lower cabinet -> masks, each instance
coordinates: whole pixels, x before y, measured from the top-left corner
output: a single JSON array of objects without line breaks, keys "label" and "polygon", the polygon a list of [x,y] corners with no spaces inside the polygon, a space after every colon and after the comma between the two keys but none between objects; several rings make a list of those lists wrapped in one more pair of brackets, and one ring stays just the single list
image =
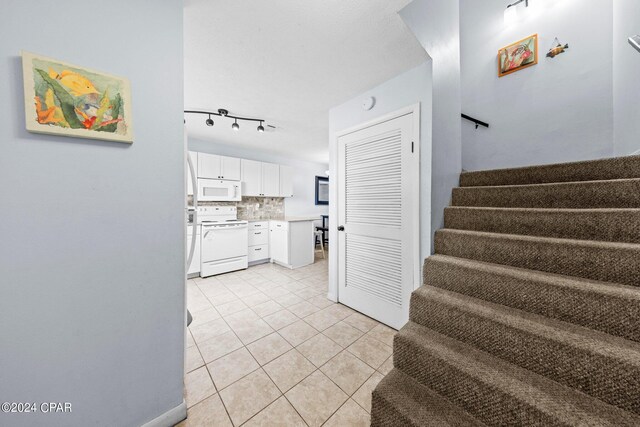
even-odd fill
[{"label": "lower cabinet", "polygon": [[312,220],[306,221],[278,221],[272,220],[270,223],[270,239],[269,246],[272,262],[291,268],[298,268],[314,263],[314,224]]},{"label": "lower cabinet", "polygon": [[[200,270],[201,258],[201,226],[197,224],[196,231],[196,241],[195,248],[191,264],[190,264],[188,269],[187,274],[190,277],[199,275]],[[186,252],[187,257],[191,248],[192,238],[192,226],[187,226],[187,243]]]},{"label": "lower cabinet", "polygon": [[269,260],[270,255],[269,244],[269,221],[260,221],[258,222],[253,222],[249,223],[249,236],[248,263],[254,263],[265,262]]}]

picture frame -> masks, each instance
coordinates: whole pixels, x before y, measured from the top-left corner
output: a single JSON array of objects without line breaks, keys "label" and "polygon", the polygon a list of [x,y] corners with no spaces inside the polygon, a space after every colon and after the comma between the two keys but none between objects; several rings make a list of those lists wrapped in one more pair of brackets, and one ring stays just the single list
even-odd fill
[{"label": "picture frame", "polygon": [[329,177],[315,176],[315,205],[329,205]]},{"label": "picture frame", "polygon": [[530,67],[538,64],[539,53],[538,42],[538,34],[534,34],[499,49],[497,57],[498,69],[498,76],[502,77]]},{"label": "picture frame", "polygon": [[116,76],[32,53],[23,51],[22,58],[24,91],[25,121],[26,128],[29,132],[89,139],[94,139],[129,143],[133,143],[133,121],[131,103],[131,90],[129,80],[123,77]]}]

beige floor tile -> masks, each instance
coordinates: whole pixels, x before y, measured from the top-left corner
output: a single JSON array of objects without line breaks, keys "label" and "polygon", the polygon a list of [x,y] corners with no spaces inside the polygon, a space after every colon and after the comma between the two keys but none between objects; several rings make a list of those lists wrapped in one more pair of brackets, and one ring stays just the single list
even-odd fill
[{"label": "beige floor tile", "polygon": [[393,368],[393,356],[390,356],[378,369],[378,371],[384,375],[387,375]]},{"label": "beige floor tile", "polygon": [[322,425],[348,398],[345,393],[320,371],[316,371],[286,393],[286,396],[289,401],[310,427],[314,427]]},{"label": "beige floor tile", "polygon": [[318,296],[322,294],[322,292],[316,289],[309,287],[308,287],[298,291],[294,292],[295,294],[303,299],[308,300],[314,297]]},{"label": "beige floor tile", "polygon": [[323,425],[327,427],[343,427],[347,426],[352,427],[370,427],[370,415],[366,412],[355,402],[351,398]]},{"label": "beige floor tile", "polygon": [[187,327],[185,330],[186,342],[186,347],[188,348],[193,346],[196,344],[190,331]]},{"label": "beige floor tile", "polygon": [[237,297],[243,298],[259,292],[257,288],[248,283],[244,282],[239,284],[226,285],[229,290],[234,293]]},{"label": "beige floor tile", "polygon": [[185,400],[188,408],[200,402],[206,398],[216,393],[216,390],[207,370],[206,367],[202,367],[185,375]]},{"label": "beige floor tile", "polygon": [[233,332],[229,330],[223,334],[211,339],[198,344],[198,347],[205,363],[209,363],[225,355],[242,347],[244,345]]},{"label": "beige floor tile", "polygon": [[266,302],[271,300],[270,297],[265,294],[261,292],[260,292],[241,298],[244,303],[248,306],[251,307],[255,307],[255,306]]},{"label": "beige floor tile", "polygon": [[247,422],[243,427],[306,427],[306,423],[302,419],[295,410],[284,397],[281,397],[274,402]]},{"label": "beige floor tile", "polygon": [[264,370],[283,393],[291,388],[301,381],[316,369],[314,365],[305,358],[304,356],[294,349],[280,356],[263,367]]},{"label": "beige floor tile", "polygon": [[389,346],[393,347],[393,339],[397,332],[396,330],[382,324],[379,324],[368,332],[367,335],[384,343]]},{"label": "beige floor tile", "polygon": [[248,345],[247,348],[258,362],[263,365],[292,349],[292,346],[281,336],[277,333],[272,333]]},{"label": "beige floor tile", "polygon": [[308,316],[320,310],[319,308],[306,301],[303,301],[299,303],[288,307],[288,309],[300,318]]},{"label": "beige floor tile", "polygon": [[284,307],[272,300],[267,301],[251,308],[258,316],[262,317],[267,316],[278,311],[282,310]]},{"label": "beige floor tile", "polygon": [[304,321],[300,320],[279,330],[278,333],[290,343],[294,347],[299,345],[310,338],[318,334],[318,331]]},{"label": "beige floor tile", "polygon": [[267,322],[270,326],[276,330],[282,329],[282,328],[291,324],[299,320],[297,316],[288,310],[285,309],[264,317],[263,316],[263,320]]},{"label": "beige floor tile", "polygon": [[216,394],[189,408],[187,412],[187,419],[177,425],[176,427],[208,427],[212,426],[221,427],[233,427],[233,426],[221,401],[219,395]]},{"label": "beige floor tile", "polygon": [[281,394],[279,390],[262,369],[259,369],[236,382],[219,393],[228,411],[232,421],[237,426],[245,422],[277,399]]},{"label": "beige floor tile", "polygon": [[376,386],[381,381],[384,376],[380,373],[376,371],[352,396],[352,399],[356,401],[363,409],[369,413],[371,412],[371,407],[372,393]]},{"label": "beige floor tile", "polygon": [[342,351],[342,347],[334,342],[330,339],[322,334],[319,334],[301,344],[296,349],[317,367],[319,367],[328,361],[341,351]]},{"label": "beige floor tile", "polygon": [[246,348],[243,347],[218,359],[213,362],[208,364],[207,366],[218,392],[245,376],[259,368],[258,364]]},{"label": "beige floor tile", "polygon": [[327,299],[325,295],[320,294],[313,297],[307,300],[308,302],[321,309],[323,309],[335,304],[335,303]]},{"label": "beige floor tile", "polygon": [[226,317],[233,314],[244,310],[248,308],[246,304],[239,299],[220,305],[216,306],[216,310],[220,313],[221,316]]},{"label": "beige floor tile", "polygon": [[372,329],[380,323],[370,318],[359,313],[355,313],[344,319],[344,321],[358,329],[364,332],[367,332]]},{"label": "beige floor tile", "polygon": [[203,366],[204,366],[204,361],[197,347],[193,346],[186,349],[185,362],[185,374],[192,371]]},{"label": "beige floor tile", "polygon": [[264,293],[272,298],[282,296],[287,294],[291,292],[281,287],[276,285],[276,286],[271,287],[263,290]]},{"label": "beige floor tile", "polygon": [[335,315],[329,312],[322,310],[304,318],[304,321],[312,326],[319,331],[323,331],[341,320],[335,316]]},{"label": "beige floor tile", "polygon": [[263,319],[255,319],[253,320],[248,320],[235,326],[231,326],[233,330],[245,346],[257,340],[274,332],[274,331]]},{"label": "beige floor tile", "polygon": [[204,324],[192,327],[189,328],[191,332],[196,343],[200,343],[216,337],[230,330],[226,322],[222,319],[216,319],[218,320],[211,321]]},{"label": "beige floor tile", "polygon": [[260,318],[252,309],[247,308],[247,309],[234,313],[224,317],[224,319],[232,329],[237,326],[248,321],[256,320]]},{"label": "beige floor tile", "polygon": [[214,320],[220,319],[221,316],[215,308],[211,307],[211,308],[204,310],[192,315],[193,319],[190,327],[194,327],[205,324]]},{"label": "beige floor tile", "polygon": [[392,353],[392,348],[375,339],[365,335],[347,348],[348,351],[352,353],[370,366],[375,369],[379,368]]},{"label": "beige floor tile", "polygon": [[226,289],[224,292],[220,292],[213,295],[207,295],[214,307],[239,299],[236,295]]},{"label": "beige floor tile", "polygon": [[338,385],[343,391],[349,395],[353,394],[375,371],[365,363],[348,352],[344,351],[336,356],[319,369]]},{"label": "beige floor tile", "polygon": [[197,294],[192,292],[192,295],[187,295],[187,307],[192,314],[208,309],[212,307],[212,305],[208,299],[199,291]]},{"label": "beige floor tile", "polygon": [[281,284],[282,287],[292,292],[298,291],[303,289],[308,286],[307,285],[296,280],[291,282]]},{"label": "beige floor tile", "polygon": [[332,315],[342,320],[357,312],[352,309],[344,305],[340,304],[333,304],[323,310],[323,311]]},{"label": "beige floor tile", "polygon": [[305,300],[292,293],[287,294],[275,297],[272,299],[284,307],[288,307],[292,305],[297,304]]},{"label": "beige floor tile", "polygon": [[344,348],[348,347],[350,345],[363,335],[364,333],[358,329],[342,321],[343,322],[339,322],[325,330],[323,333]]}]

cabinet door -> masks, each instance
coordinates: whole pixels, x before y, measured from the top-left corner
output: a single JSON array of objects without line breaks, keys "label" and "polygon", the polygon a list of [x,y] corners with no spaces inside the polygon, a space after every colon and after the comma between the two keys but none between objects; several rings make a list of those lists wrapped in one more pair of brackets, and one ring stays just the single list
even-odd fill
[{"label": "cabinet door", "polygon": [[279,169],[279,165],[270,163],[262,163],[262,195],[266,197],[278,197],[280,194]]},{"label": "cabinet door", "polygon": [[292,168],[287,166],[282,166],[282,164],[279,168],[280,189],[279,193],[280,197],[293,197],[293,185]]},{"label": "cabinet door", "polygon": [[262,163],[255,161],[242,159],[241,164],[242,196],[261,196],[262,192]]},{"label": "cabinet door", "polygon": [[217,179],[221,179],[222,174],[221,171],[221,160],[220,156],[211,154],[203,153],[198,153],[198,177],[202,178]]},{"label": "cabinet door", "polygon": [[237,158],[233,158],[229,157],[221,156],[221,179],[230,180],[234,180],[241,181],[241,160]]},{"label": "cabinet door", "polygon": [[289,265],[288,246],[288,231],[285,223],[277,221],[272,221],[270,228],[270,238],[269,247],[271,258],[276,261]]},{"label": "cabinet door", "polygon": [[[189,150],[188,155],[191,159],[194,168],[194,172],[197,179],[198,176],[198,154],[199,153],[190,151]],[[186,171],[187,179],[187,195],[191,195],[192,196],[194,191],[193,189],[193,185],[190,170],[189,172],[188,166]]]}]

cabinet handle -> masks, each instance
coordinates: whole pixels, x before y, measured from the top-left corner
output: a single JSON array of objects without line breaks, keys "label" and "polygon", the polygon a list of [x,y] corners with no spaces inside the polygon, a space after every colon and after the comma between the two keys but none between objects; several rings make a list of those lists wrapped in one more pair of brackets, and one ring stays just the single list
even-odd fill
[{"label": "cabinet handle", "polygon": [[345,230],[344,226],[340,226],[336,229],[339,231],[343,231]]},{"label": "cabinet handle", "polygon": [[255,251],[261,251],[262,248],[256,248]]},{"label": "cabinet handle", "polygon": [[261,233],[262,232],[258,232],[254,233],[254,235],[260,235]]}]

